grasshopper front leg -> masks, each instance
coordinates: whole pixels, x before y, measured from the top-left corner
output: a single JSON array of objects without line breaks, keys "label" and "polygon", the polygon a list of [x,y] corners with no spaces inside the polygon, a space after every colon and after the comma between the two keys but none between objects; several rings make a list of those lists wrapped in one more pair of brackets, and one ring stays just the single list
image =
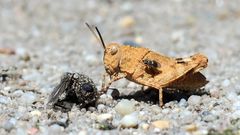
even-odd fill
[{"label": "grasshopper front leg", "polygon": [[[105,86],[105,83],[102,83],[102,87],[101,91],[102,93],[106,93],[106,92],[112,83],[118,80],[126,77],[127,75],[125,73],[121,73],[119,74],[117,73],[115,74],[111,76],[110,75],[110,80]],[[105,79],[106,75],[106,73],[104,76],[104,80],[103,78],[104,82],[105,82],[106,77]]]}]

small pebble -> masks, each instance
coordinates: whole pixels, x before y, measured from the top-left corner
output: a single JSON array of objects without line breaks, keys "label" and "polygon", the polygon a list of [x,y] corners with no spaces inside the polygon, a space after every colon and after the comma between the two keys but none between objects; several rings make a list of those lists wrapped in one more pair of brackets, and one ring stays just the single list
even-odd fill
[{"label": "small pebble", "polygon": [[91,106],[87,108],[89,109],[88,110],[92,112],[96,111],[96,108],[92,106]]},{"label": "small pebble", "polygon": [[171,37],[173,42],[175,43],[182,42],[184,39],[184,31],[180,30],[178,31],[176,31],[172,33]]},{"label": "small pebble", "polygon": [[4,91],[10,91],[11,89],[11,87],[10,86],[6,86],[5,88],[4,86]]},{"label": "small pebble", "polygon": [[133,101],[129,101],[129,100],[124,99],[122,100],[115,106],[115,110],[121,115],[123,116],[131,113],[135,111],[135,103]]},{"label": "small pebble", "polygon": [[181,99],[178,104],[179,104],[180,107],[187,107],[187,105],[188,105],[186,100],[185,99]]},{"label": "small pebble", "polygon": [[168,114],[170,111],[170,109],[168,108],[164,108],[162,111],[163,114]]},{"label": "small pebble", "polygon": [[22,60],[26,62],[30,61],[31,59],[30,55],[27,53],[20,57],[20,60]]},{"label": "small pebble", "polygon": [[1,96],[0,94],[0,104],[9,104],[9,103],[11,100],[9,97]]},{"label": "small pebble", "polygon": [[80,131],[79,131],[78,135],[88,135],[86,130],[82,130]]},{"label": "small pebble", "polygon": [[202,111],[202,120],[207,122],[211,122],[217,119],[217,116],[212,114],[212,113],[208,111],[204,111],[203,113]]},{"label": "small pebble", "polygon": [[145,123],[141,123],[140,126],[143,130],[148,130],[150,126],[149,124]]},{"label": "small pebble", "polygon": [[128,82],[130,83],[126,86],[129,88],[136,88],[138,85],[137,84],[133,82]]},{"label": "small pebble", "polygon": [[238,101],[232,104],[234,105],[232,106],[233,110],[235,110],[240,111],[240,101]]},{"label": "small pebble", "polygon": [[90,65],[94,65],[99,62],[98,61],[98,60],[96,56],[92,54],[88,54],[84,57],[86,62]]},{"label": "small pebble", "polygon": [[39,130],[38,128],[31,128],[27,130],[28,135],[36,135]]},{"label": "small pebble", "polygon": [[237,94],[234,92],[228,92],[226,96],[228,100],[232,101],[233,102],[237,102],[238,100]]},{"label": "small pebble", "polygon": [[49,134],[60,134],[64,131],[64,127],[57,125],[59,124],[53,124],[55,125],[51,125],[49,128]]},{"label": "small pebble", "polygon": [[131,2],[126,2],[122,4],[121,9],[124,11],[128,12],[132,10],[133,8],[133,6]]},{"label": "small pebble", "polygon": [[107,95],[111,95],[113,99],[114,98],[118,98],[120,96],[120,92],[116,89],[110,89],[107,91]]},{"label": "small pebble", "polygon": [[137,114],[135,113],[131,113],[133,114],[126,115],[122,118],[120,123],[122,127],[127,128],[133,128],[137,126],[138,125],[138,121]]},{"label": "small pebble", "polygon": [[185,110],[187,111],[183,111],[180,116],[182,117],[182,121],[185,123],[190,123],[194,121],[195,120],[195,116],[192,112]]},{"label": "small pebble", "polygon": [[27,116],[26,113],[27,115],[27,108],[24,106],[19,105],[18,109],[19,110],[15,112],[15,118],[18,119],[22,117]]},{"label": "small pebble", "polygon": [[199,105],[201,102],[201,97],[196,95],[193,95],[189,97],[188,100],[188,104],[191,105]]},{"label": "small pebble", "polygon": [[102,111],[106,108],[104,104],[100,104],[97,106],[97,110]]},{"label": "small pebble", "polygon": [[217,89],[210,89],[210,92],[209,90],[211,97],[219,98],[220,96],[220,91]]},{"label": "small pebble", "polygon": [[33,110],[35,111],[31,111],[30,113],[33,117],[34,116],[40,117],[41,116],[41,112],[38,110]]},{"label": "small pebble", "polygon": [[10,131],[15,127],[17,120],[14,118],[12,118],[8,120],[3,124],[3,128],[7,131],[9,132]]},{"label": "small pebble", "polygon": [[13,92],[12,95],[12,96],[17,97],[19,97],[23,95],[25,93],[21,90],[17,90]]},{"label": "small pebble", "polygon": [[123,28],[127,28],[132,27],[135,23],[135,19],[131,16],[126,16],[122,18],[121,18],[119,22],[119,25]]},{"label": "small pebble", "polygon": [[229,79],[225,79],[222,83],[223,86],[226,87],[230,85],[230,80]]},{"label": "small pebble", "polygon": [[100,123],[102,123],[110,120],[110,122],[113,118],[112,114],[106,113],[105,114],[101,114],[97,116],[97,121]]},{"label": "small pebble", "polygon": [[97,102],[103,104],[109,105],[112,104],[113,100],[113,97],[110,95],[106,94],[102,94],[98,100]]},{"label": "small pebble", "polygon": [[170,121],[164,120],[157,120],[159,121],[155,121],[151,123],[154,127],[162,129],[166,129],[170,127]]},{"label": "small pebble", "polygon": [[16,53],[21,56],[22,55],[26,54],[26,49],[24,48],[19,47],[17,48],[16,49]]},{"label": "small pebble", "polygon": [[189,124],[191,125],[187,125],[184,127],[186,131],[191,132],[197,131],[197,127],[196,124]]},{"label": "small pebble", "polygon": [[27,92],[23,94],[20,99],[20,103],[24,104],[25,105],[29,105],[33,103],[35,100],[36,102],[37,97],[35,96],[37,95],[31,92]]},{"label": "small pebble", "polygon": [[16,133],[16,135],[27,135],[27,131],[23,128],[17,128]]},{"label": "small pebble", "polygon": [[135,42],[138,44],[142,44],[143,42],[143,38],[141,36],[137,36],[136,38],[135,36]]},{"label": "small pebble", "polygon": [[0,54],[11,55],[17,54],[16,53],[16,51],[14,49],[10,48],[0,48]]}]

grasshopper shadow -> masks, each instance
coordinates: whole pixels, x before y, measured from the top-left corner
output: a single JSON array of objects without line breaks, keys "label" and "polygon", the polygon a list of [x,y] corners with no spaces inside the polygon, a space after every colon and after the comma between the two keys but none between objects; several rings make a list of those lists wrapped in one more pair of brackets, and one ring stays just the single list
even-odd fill
[{"label": "grasshopper shadow", "polygon": [[[136,92],[132,93],[131,93],[128,95],[122,95],[118,97],[113,98],[115,99],[133,99],[137,101],[142,102],[140,101],[147,103],[158,104],[159,102],[159,91],[156,89],[152,88],[148,88],[144,90],[140,90]],[[164,104],[169,102],[172,101],[180,101],[182,99],[188,100],[188,98],[192,95],[197,95],[202,96],[200,95],[208,94],[207,92],[203,90],[199,90],[195,92],[191,92],[191,93],[183,91],[172,91],[170,92],[166,89],[164,89],[163,94],[163,100]]]}]

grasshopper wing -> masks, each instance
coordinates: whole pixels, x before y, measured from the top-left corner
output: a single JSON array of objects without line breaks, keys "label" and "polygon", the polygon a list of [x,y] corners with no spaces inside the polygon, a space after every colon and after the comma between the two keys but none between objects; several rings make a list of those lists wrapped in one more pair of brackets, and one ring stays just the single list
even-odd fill
[{"label": "grasshopper wing", "polygon": [[176,80],[170,84],[168,88],[174,88],[179,90],[190,91],[196,90],[201,88],[206,85],[209,81],[207,81],[205,76],[199,72],[195,73],[190,72],[188,73],[184,76]]}]

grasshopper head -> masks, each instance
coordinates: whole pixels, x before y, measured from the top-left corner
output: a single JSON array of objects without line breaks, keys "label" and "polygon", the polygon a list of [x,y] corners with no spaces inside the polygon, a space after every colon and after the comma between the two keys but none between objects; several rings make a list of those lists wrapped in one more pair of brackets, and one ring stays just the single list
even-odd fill
[{"label": "grasshopper head", "polygon": [[104,57],[103,59],[106,71],[109,75],[113,75],[115,73],[119,71],[120,57],[121,59],[120,45],[116,43],[111,43],[107,45],[105,45],[105,44],[101,35],[101,34],[96,26],[95,25],[95,29],[97,33],[97,35],[94,31],[91,26],[87,23],[86,22],[87,27],[88,27],[95,37],[101,44],[104,50]]},{"label": "grasshopper head", "polygon": [[115,73],[119,71],[119,67],[121,56],[121,52],[120,48],[121,46],[119,44],[115,43],[111,43],[107,45],[104,51],[104,59],[103,57],[105,68],[106,70],[109,75],[113,75]]}]

